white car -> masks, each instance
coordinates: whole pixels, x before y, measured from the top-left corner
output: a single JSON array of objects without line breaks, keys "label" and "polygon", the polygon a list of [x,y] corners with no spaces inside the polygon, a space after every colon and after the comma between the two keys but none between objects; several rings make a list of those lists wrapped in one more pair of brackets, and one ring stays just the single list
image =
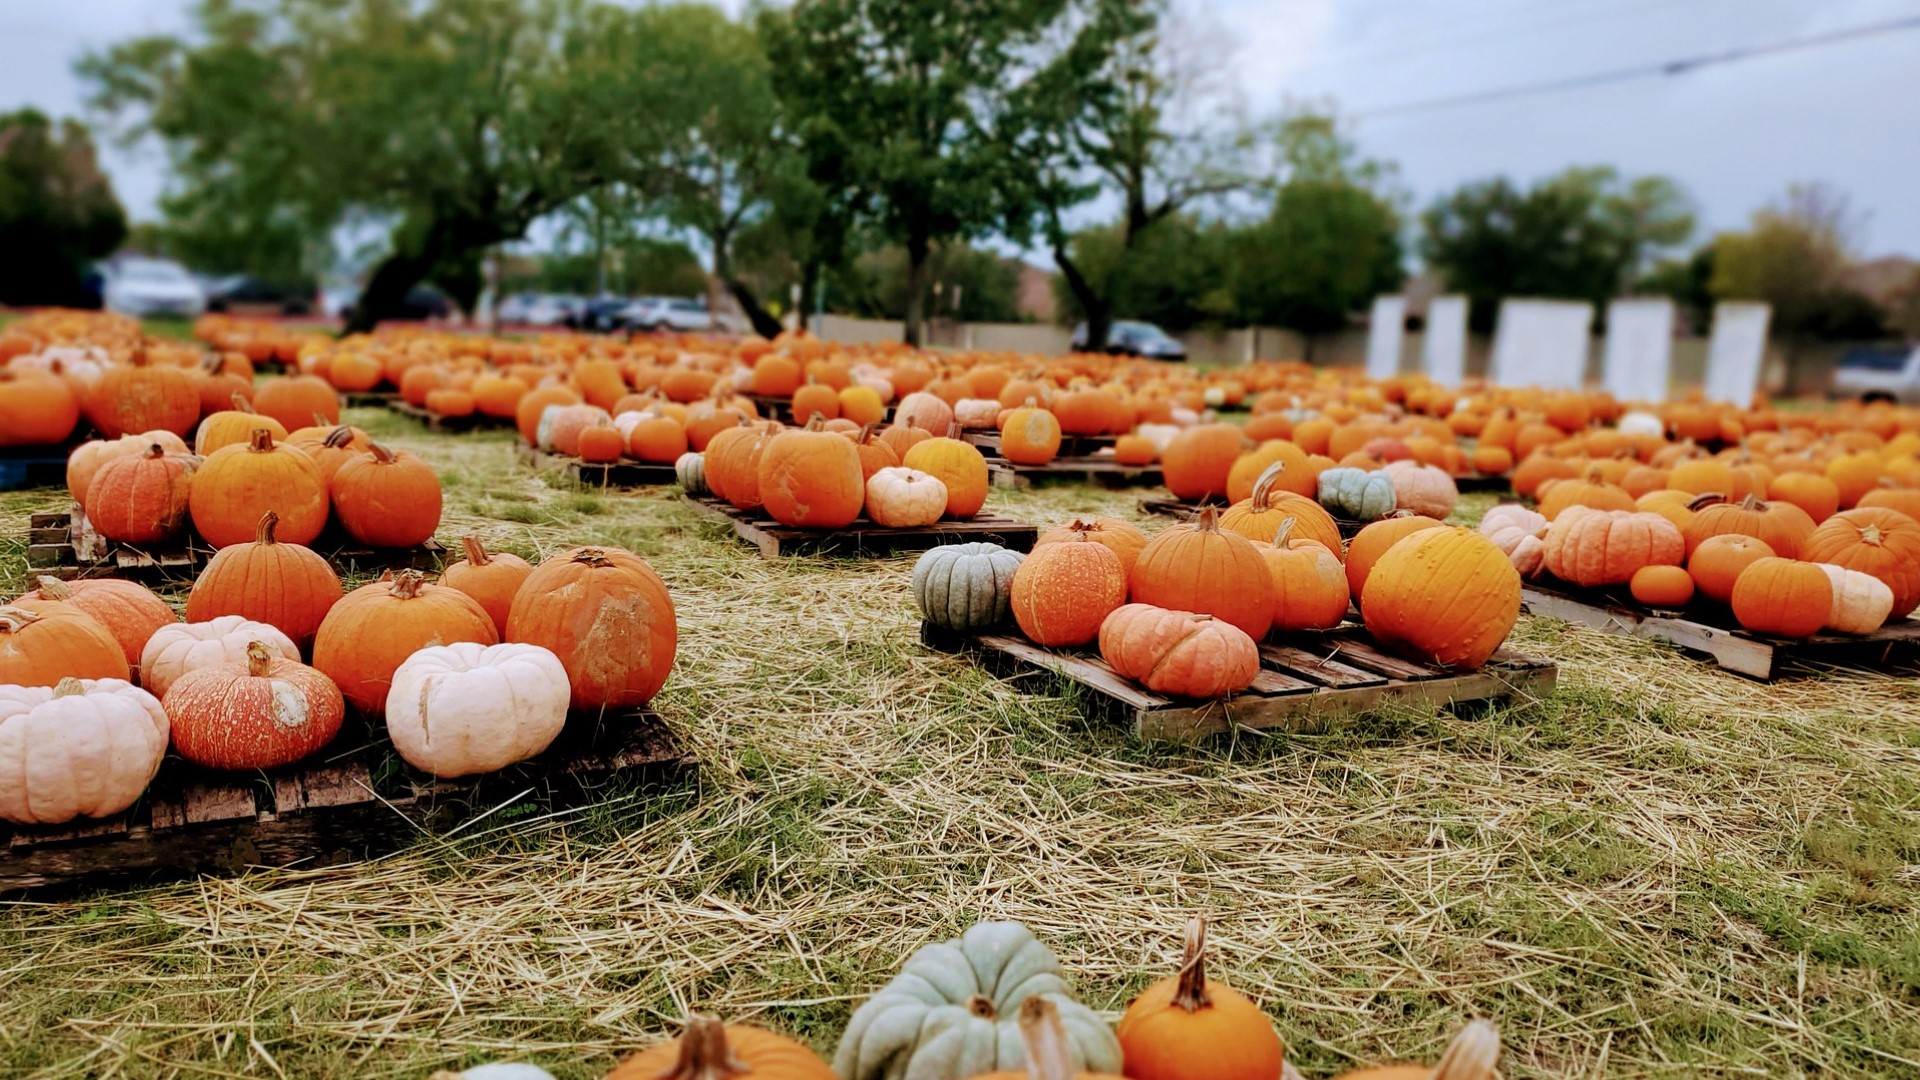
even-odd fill
[{"label": "white car", "polygon": [[184,318],[197,317],[206,311],[207,297],[205,289],[184,267],[175,261],[143,257],[128,257],[107,264],[102,296],[104,305],[110,311],[136,317],[166,316]]},{"label": "white car", "polygon": [[1862,346],[1847,351],[1836,362],[1833,374],[1833,389],[1836,394],[1870,401],[1885,400],[1909,404],[1920,402],[1920,346]]},{"label": "white car", "polygon": [[714,329],[715,321],[704,300],[654,297],[638,299],[622,312],[621,321],[627,326],[644,331],[669,330],[682,333],[709,332]]}]

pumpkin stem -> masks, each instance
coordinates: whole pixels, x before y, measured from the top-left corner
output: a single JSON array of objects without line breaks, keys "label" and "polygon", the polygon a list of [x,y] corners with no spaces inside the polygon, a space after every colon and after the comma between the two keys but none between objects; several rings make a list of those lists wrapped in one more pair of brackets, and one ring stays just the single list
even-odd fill
[{"label": "pumpkin stem", "polygon": [[1431,1074],[1429,1080],[1492,1080],[1500,1053],[1500,1040],[1497,1028],[1487,1021],[1475,1020],[1457,1035]]},{"label": "pumpkin stem", "polygon": [[810,418],[803,429],[810,432],[818,432],[824,429],[825,418],[822,412],[815,410],[811,414]]},{"label": "pumpkin stem", "polygon": [[721,1080],[750,1073],[751,1069],[734,1055],[727,1041],[724,1024],[716,1018],[696,1015],[689,1016],[679,1042],[679,1057],[674,1066],[657,1080]]},{"label": "pumpkin stem", "polygon": [[270,671],[274,655],[267,645],[258,641],[249,642],[246,650],[249,674],[256,678],[266,677]]},{"label": "pumpkin stem", "polygon": [[863,425],[855,440],[857,444],[865,445],[872,442],[877,424],[871,423]]},{"label": "pumpkin stem", "polygon": [[70,599],[74,594],[74,589],[70,583],[50,576],[42,575],[36,579],[38,593],[43,600],[64,601]]},{"label": "pumpkin stem", "polygon": [[152,443],[143,456],[150,461],[156,459],[166,456],[166,449],[159,443]]},{"label": "pumpkin stem", "polygon": [[350,428],[343,426],[335,428],[329,432],[323,441],[323,446],[334,449],[342,449],[347,447],[352,443],[354,435]]},{"label": "pumpkin stem", "polygon": [[1196,916],[1188,923],[1177,987],[1172,1003],[1189,1014],[1212,1005],[1206,989],[1205,962],[1206,924],[1204,916]]},{"label": "pumpkin stem", "polygon": [[593,547],[583,547],[574,553],[572,557],[573,562],[585,564],[597,568],[612,566],[612,560],[604,549]]},{"label": "pumpkin stem", "polygon": [[0,607],[0,630],[11,633],[18,632],[42,618],[41,614],[24,608],[8,607]]},{"label": "pumpkin stem", "polygon": [[390,595],[404,600],[416,598],[425,584],[425,577],[419,570],[407,569],[395,575],[390,588]]},{"label": "pumpkin stem", "polygon": [[62,678],[55,686],[53,696],[57,698],[77,696],[85,692],[80,680],[71,676]]},{"label": "pumpkin stem", "polygon": [[1883,532],[1877,524],[1868,524],[1861,527],[1859,539],[1861,543],[1876,546],[1881,546],[1883,539]]},{"label": "pumpkin stem", "polygon": [[248,399],[243,395],[237,392],[231,395],[232,410],[256,416],[257,412]]},{"label": "pumpkin stem", "polygon": [[1708,506],[1726,503],[1729,501],[1726,495],[1715,492],[1708,492],[1697,495],[1687,503],[1687,509],[1691,511],[1697,511]]},{"label": "pumpkin stem", "polygon": [[1296,524],[1296,518],[1289,516],[1281,522],[1271,543],[1273,547],[1284,548],[1289,536]]},{"label": "pumpkin stem", "polygon": [[462,537],[461,541],[465,550],[467,562],[472,566],[484,566],[490,564],[491,556],[486,550],[480,538],[472,535]]},{"label": "pumpkin stem", "polygon": [[274,448],[274,443],[272,432],[265,428],[254,428],[251,433],[249,448],[254,452],[271,452]]},{"label": "pumpkin stem", "polygon": [[1768,508],[1754,494],[1750,493],[1743,498],[1740,504],[1740,509],[1748,511],[1753,511],[1758,510],[1763,511]]},{"label": "pumpkin stem", "polygon": [[369,451],[379,464],[392,464],[396,459],[396,454],[377,443],[369,442]]},{"label": "pumpkin stem", "polygon": [[334,424],[334,421],[323,414],[316,412],[312,414],[315,427],[326,427]]},{"label": "pumpkin stem", "polygon": [[1196,530],[1203,532],[1218,532],[1218,506],[1208,505],[1201,508],[1200,512],[1194,520],[1193,525]]},{"label": "pumpkin stem", "polygon": [[1252,505],[1257,508],[1265,507],[1272,487],[1285,470],[1285,461],[1276,461],[1261,472],[1254,485],[1251,495]]},{"label": "pumpkin stem", "polygon": [[1057,1007],[1045,997],[1036,995],[1027,999],[1019,1009],[1018,1024],[1025,1045],[1028,1080],[1073,1080],[1075,1073],[1073,1053],[1058,1015]]},{"label": "pumpkin stem", "polygon": [[269,546],[276,544],[275,531],[280,519],[276,512],[269,510],[263,514],[258,526],[256,536],[256,543]]}]

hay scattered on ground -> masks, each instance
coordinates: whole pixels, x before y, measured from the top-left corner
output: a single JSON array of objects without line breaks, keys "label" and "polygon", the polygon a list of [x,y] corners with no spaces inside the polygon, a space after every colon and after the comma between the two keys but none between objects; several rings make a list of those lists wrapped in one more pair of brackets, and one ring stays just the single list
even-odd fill
[{"label": "hay scattered on ground", "polygon": [[[1468,1017],[1498,1020],[1514,1077],[1911,1076],[1920,1068],[1920,792],[1920,698],[1910,680],[1827,674],[1765,687],[1729,676],[1653,643],[1524,619],[1514,644],[1562,664],[1561,693],[1548,701],[1473,718],[1382,714],[1338,734],[1246,736],[1191,749],[1144,744],[1082,720],[1070,688],[1040,680],[1002,681],[917,645],[905,560],[766,562],[670,493],[585,493],[516,467],[504,436],[431,439],[381,414],[355,412],[394,443],[428,456],[447,478],[447,541],[468,530],[531,557],[580,542],[618,542],[647,554],[671,585],[681,621],[681,661],[657,706],[704,764],[695,789],[619,800],[566,820],[521,823],[364,865],[203,881],[56,903],[0,906],[0,1073],[32,1075],[409,1075],[498,1057],[530,1058],[563,1075],[592,1076],[696,1007],[784,1028],[829,1051],[849,1011],[919,945],[956,934],[978,918],[1020,918],[1058,951],[1088,1002],[1112,1013],[1174,962],[1185,917],[1203,910],[1215,919],[1215,973],[1265,1004],[1307,1076],[1382,1058],[1431,1056]],[[1137,493],[1051,488],[994,494],[996,508],[1051,523],[1088,511],[1132,516]],[[0,497],[0,582],[18,587],[25,515],[57,498]]]}]

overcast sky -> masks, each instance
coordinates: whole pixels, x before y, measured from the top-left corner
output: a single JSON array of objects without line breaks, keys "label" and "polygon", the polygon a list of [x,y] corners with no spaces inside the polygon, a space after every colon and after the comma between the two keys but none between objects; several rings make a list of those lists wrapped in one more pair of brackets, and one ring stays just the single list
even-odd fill
[{"label": "overcast sky", "polygon": [[[1375,110],[1783,42],[1920,14],[1920,0],[1257,0],[1188,0],[1218,27],[1222,57],[1255,112],[1275,111],[1290,99],[1331,100],[1355,121],[1352,132],[1366,154],[1398,163],[1402,181],[1420,205],[1462,181],[1498,174],[1529,182],[1573,164],[1611,164],[1630,174],[1660,172],[1676,178],[1698,203],[1705,232],[1739,226],[1751,211],[1798,181],[1824,180],[1848,195],[1866,216],[1858,245],[1866,256],[1920,250],[1920,29],[1686,72],[1454,107],[1371,116]],[[81,89],[70,66],[81,53],[136,34],[182,28],[189,0],[0,0],[0,111],[29,104],[63,116],[81,112]],[[136,219],[153,217],[166,172],[158,152],[107,153],[116,187]]]}]

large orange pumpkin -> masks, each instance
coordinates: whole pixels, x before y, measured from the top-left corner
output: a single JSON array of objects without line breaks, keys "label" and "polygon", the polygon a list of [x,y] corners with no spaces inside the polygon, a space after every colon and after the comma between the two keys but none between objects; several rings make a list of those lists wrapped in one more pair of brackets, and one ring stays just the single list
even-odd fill
[{"label": "large orange pumpkin", "polygon": [[1151,985],[1128,1006],[1115,1028],[1125,1061],[1123,1072],[1131,1080],[1276,1080],[1281,1073],[1285,1047],[1262,1009],[1242,994],[1206,975],[1206,921],[1200,917],[1189,922],[1182,959],[1178,972]]},{"label": "large orange pumpkin", "polygon": [[256,535],[262,515],[271,511],[278,517],[280,538],[289,543],[308,544],[323,530],[330,510],[327,490],[317,464],[304,452],[274,443],[269,430],[257,428],[248,444],[227,446],[205,459],[192,481],[189,502],[193,523],[199,535],[216,549],[247,541]]},{"label": "large orange pumpkin", "polygon": [[1164,483],[1177,499],[1193,501],[1226,496],[1233,467],[1245,443],[1244,433],[1232,424],[1215,423],[1195,426],[1178,433],[1167,444],[1160,455]]},{"label": "large orange pumpkin", "polygon": [[490,616],[473,598],[456,589],[427,583],[421,572],[405,569],[389,580],[374,581],[353,591],[332,606],[314,637],[313,666],[333,680],[347,700],[369,716],[382,715],[394,671],[420,648],[457,642],[499,643],[499,635]]},{"label": "large orange pumpkin", "polygon": [[1216,509],[1207,506],[1193,523],[1173,526],[1152,539],[1141,551],[1132,571],[1130,595],[1134,601],[1172,610],[1213,615],[1235,626],[1257,641],[1270,629],[1275,600],[1271,575],[1253,542],[1238,534],[1220,529]]},{"label": "large orange pumpkin", "polygon": [[989,474],[983,455],[971,444],[953,438],[937,437],[918,442],[908,450],[902,461],[902,466],[931,474],[948,488],[948,516],[957,519],[972,518],[978,514],[986,500]]},{"label": "large orange pumpkin", "polygon": [[70,386],[60,378],[0,366],[0,447],[25,446],[50,446],[64,442],[72,435],[80,417],[80,406]]},{"label": "large orange pumpkin", "polygon": [[111,366],[87,396],[84,409],[89,420],[107,438],[162,429],[182,437],[192,431],[201,413],[198,391],[189,375],[182,368],[147,362],[142,353],[131,364]]},{"label": "large orange pumpkin", "polygon": [[1818,527],[1807,542],[1801,556],[1811,562],[1828,563],[1870,574],[1888,584],[1895,596],[1889,619],[1901,619],[1920,606],[1920,523],[1896,511],[1878,507],[1861,507],[1839,512]]},{"label": "large orange pumpkin", "polygon": [[173,748],[188,761],[211,769],[246,770],[272,768],[294,763],[322,749],[340,732],[344,719],[344,701],[338,686],[322,672],[274,653],[267,645],[256,641],[248,646],[246,666],[219,664],[187,672],[169,687],[163,705],[171,723]]},{"label": "large orange pumpkin", "polygon": [[258,521],[254,541],[234,545],[217,552],[199,574],[188,597],[186,611],[189,622],[203,622],[229,614],[273,626],[301,645],[311,640],[327,613],[343,594],[340,579],[326,560],[305,546],[277,540],[278,516],[269,511]]},{"label": "large orange pumpkin", "polygon": [[1127,574],[1118,555],[1111,549],[1082,535],[1071,541],[1035,547],[1016,569],[1011,588],[1011,609],[1017,624],[1029,639],[1046,646],[1080,646],[1096,639],[1107,616],[1127,601],[1128,586]]},{"label": "large orange pumpkin", "polygon": [[1826,572],[1817,564],[1776,557],[1758,559],[1740,573],[1731,596],[1731,606],[1735,617],[1742,627],[1754,632],[1785,637],[1807,637],[1819,632],[1825,625],[1832,606],[1832,587]]},{"label": "large orange pumpkin", "polygon": [[506,640],[506,624],[515,595],[534,568],[525,560],[511,553],[488,551],[479,537],[470,535],[461,538],[466,557],[446,566],[439,584],[462,591],[475,599],[493,620],[502,640]]},{"label": "large orange pumpkin", "polygon": [[543,646],[557,655],[569,674],[574,709],[621,709],[645,705],[661,690],[673,665],[677,644],[677,624],[673,604],[663,581],[644,559],[615,547],[580,547],[559,554],[538,565],[517,593],[509,615],[506,640]]},{"label": "large orange pumpkin", "polygon": [[172,609],[150,590],[134,582],[109,578],[67,581],[41,576],[37,589],[18,598],[14,603],[41,601],[64,603],[94,618],[111,632],[126,654],[130,671],[137,669],[147,641],[157,630],[178,621]]},{"label": "large orange pumpkin", "polygon": [[1736,533],[1753,536],[1764,541],[1781,557],[1795,559],[1802,557],[1802,549],[1815,530],[1815,523],[1804,510],[1790,502],[1763,502],[1749,494],[1736,504],[1712,495],[1704,495],[1689,505],[1692,515],[1687,524],[1685,534],[1689,552],[1709,536]]},{"label": "large orange pumpkin", "polygon": [[100,535],[117,542],[136,545],[156,544],[171,538],[184,528],[189,510],[192,478],[197,459],[168,453],[160,443],[152,443],[142,454],[121,456],[108,461],[88,482],[84,510],[88,521]]},{"label": "large orange pumpkin", "polygon": [[0,685],[48,687],[57,685],[63,678],[88,679],[126,679],[129,669],[124,651],[109,629],[89,615],[70,605],[51,601],[40,601],[21,606],[0,606]]},{"label": "large orange pumpkin", "polygon": [[269,380],[260,384],[253,400],[254,408],[262,414],[276,420],[289,432],[308,426],[317,420],[329,425],[338,425],[340,416],[340,403],[338,394],[330,384],[316,376],[303,375]]},{"label": "large orange pumpkin", "polygon": [[802,429],[790,429],[770,439],[757,464],[757,489],[765,511],[776,521],[796,527],[835,529],[850,525],[860,514],[865,502],[865,483],[859,453],[849,438],[825,431],[818,414]]},{"label": "large orange pumpkin", "polygon": [[1366,580],[1361,605],[1368,633],[1385,646],[1419,660],[1468,670],[1480,668],[1503,643],[1520,617],[1521,580],[1509,559],[1492,543],[1471,530],[1455,527],[1421,530],[1390,547],[1376,562]]},{"label": "large orange pumpkin", "polygon": [[338,467],[329,485],[333,510],[342,527],[354,539],[375,548],[405,548],[418,546],[431,539],[439,524],[442,511],[442,491],[435,470],[409,452],[392,452],[376,442],[367,453],[352,457]]}]

